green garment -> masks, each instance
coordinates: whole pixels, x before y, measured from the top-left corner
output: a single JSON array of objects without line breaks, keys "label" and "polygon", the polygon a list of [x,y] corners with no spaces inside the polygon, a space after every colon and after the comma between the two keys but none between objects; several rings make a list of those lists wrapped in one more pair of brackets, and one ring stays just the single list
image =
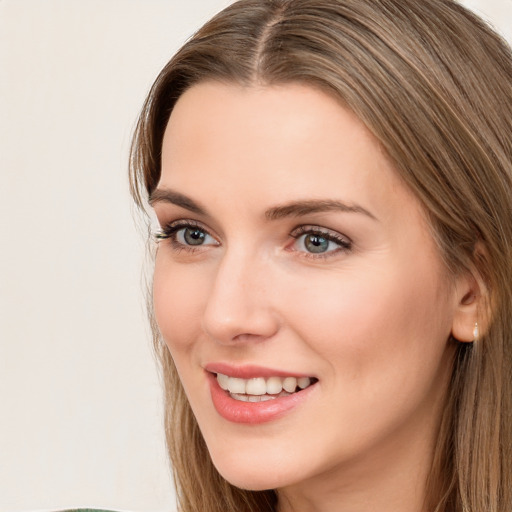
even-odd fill
[{"label": "green garment", "polygon": [[69,509],[57,511],[55,512],[114,512],[105,509],[101,509],[83,508],[77,508],[73,509]]}]

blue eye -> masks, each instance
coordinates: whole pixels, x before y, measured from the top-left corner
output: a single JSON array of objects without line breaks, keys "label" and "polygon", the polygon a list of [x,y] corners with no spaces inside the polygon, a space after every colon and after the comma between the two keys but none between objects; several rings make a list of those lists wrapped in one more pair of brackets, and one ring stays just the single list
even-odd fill
[{"label": "blue eye", "polygon": [[308,234],[303,236],[301,242],[307,251],[313,253],[322,253],[327,252],[332,245],[336,245],[325,237],[315,234]]},{"label": "blue eye", "polygon": [[196,227],[186,227],[180,229],[175,232],[176,241],[185,245],[189,245],[194,246],[203,245],[208,239],[209,235],[203,230]]},{"label": "blue eye", "polygon": [[164,227],[161,232],[159,232],[154,236],[158,240],[162,240],[169,239],[174,248],[181,249],[187,249],[192,250],[197,247],[209,245],[219,245],[216,239],[200,226],[195,224],[178,221]]},{"label": "blue eye", "polygon": [[331,231],[326,231],[311,227],[305,226],[299,228],[296,232],[291,235],[296,239],[295,246],[295,250],[312,256],[319,255],[317,256],[327,255],[344,250],[350,250],[352,245],[349,239]]}]

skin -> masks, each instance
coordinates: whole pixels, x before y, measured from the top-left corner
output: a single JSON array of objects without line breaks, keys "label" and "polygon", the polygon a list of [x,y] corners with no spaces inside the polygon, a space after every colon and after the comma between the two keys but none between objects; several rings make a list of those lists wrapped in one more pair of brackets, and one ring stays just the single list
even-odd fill
[{"label": "skin", "polygon": [[[152,202],[161,227],[178,220],[191,220],[206,233],[204,245],[188,247],[179,233],[174,243],[168,239],[159,242],[154,277],[154,304],[157,323],[173,357],[216,468],[229,482],[246,489],[278,489],[279,511],[420,512],[437,427],[450,373],[454,346],[449,334],[470,341],[472,325],[472,282],[468,277],[448,277],[418,201],[403,185],[381,147],[364,125],[334,98],[309,86],[296,84],[268,87],[203,83],[190,88],[178,101],[164,135],[159,192],[173,190],[193,200],[204,211],[199,213],[155,194]],[[306,401],[276,420],[256,425],[236,424],[223,419],[213,407],[204,366],[215,361],[236,365],[251,364],[319,378]],[[292,202],[319,199],[340,201],[360,211],[333,210],[267,219],[265,210]],[[333,242],[321,256],[309,254],[303,237],[293,238],[299,226],[312,226],[350,241],[349,250]]]}]

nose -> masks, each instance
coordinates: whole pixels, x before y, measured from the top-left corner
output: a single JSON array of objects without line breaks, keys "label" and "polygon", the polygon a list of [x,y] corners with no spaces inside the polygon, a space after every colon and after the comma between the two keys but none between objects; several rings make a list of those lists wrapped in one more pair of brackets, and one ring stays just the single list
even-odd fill
[{"label": "nose", "polygon": [[279,330],[279,323],[277,313],[273,305],[272,297],[275,291],[269,287],[271,280],[270,264],[262,258],[252,257],[245,257],[239,253],[226,253],[216,268],[216,272],[212,282],[203,317],[203,329],[210,338],[221,344],[235,344],[243,342],[259,342],[270,338]]}]

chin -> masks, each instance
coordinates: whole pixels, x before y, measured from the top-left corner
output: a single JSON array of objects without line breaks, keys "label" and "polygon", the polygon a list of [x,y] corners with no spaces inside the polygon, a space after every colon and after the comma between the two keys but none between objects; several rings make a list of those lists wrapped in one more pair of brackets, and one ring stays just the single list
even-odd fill
[{"label": "chin", "polygon": [[289,485],[299,478],[298,476],[289,474],[289,468],[286,463],[283,468],[276,467],[275,460],[261,460],[263,457],[253,457],[240,452],[235,452],[225,456],[227,454],[213,455],[212,458],[213,463],[220,475],[232,485],[241,489],[256,491],[260,491],[279,488]]},{"label": "chin", "polygon": [[255,491],[261,491],[279,488],[286,486],[289,483],[284,479],[275,477],[275,475],[271,475],[269,469],[263,472],[243,471],[229,471],[231,470],[224,471],[224,468],[220,468],[216,466],[222,477],[235,487],[246,490]]}]

